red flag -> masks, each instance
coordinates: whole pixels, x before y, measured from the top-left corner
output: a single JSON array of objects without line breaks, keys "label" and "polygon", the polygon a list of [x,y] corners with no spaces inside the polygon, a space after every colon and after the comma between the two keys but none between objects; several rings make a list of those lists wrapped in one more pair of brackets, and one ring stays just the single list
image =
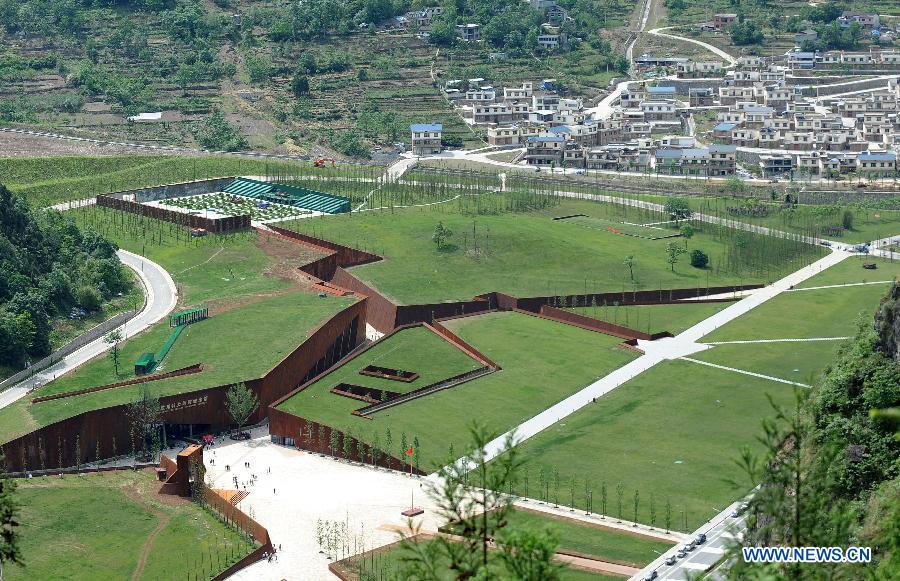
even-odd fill
[{"label": "red flag", "polygon": [[406,455],[409,456],[411,456],[413,453],[413,449],[414,448],[410,447],[406,450]]}]

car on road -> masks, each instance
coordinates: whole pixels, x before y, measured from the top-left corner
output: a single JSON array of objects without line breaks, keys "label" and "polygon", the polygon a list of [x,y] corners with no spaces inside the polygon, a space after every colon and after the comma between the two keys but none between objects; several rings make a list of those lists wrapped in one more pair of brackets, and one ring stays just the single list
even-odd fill
[{"label": "car on road", "polygon": [[675,564],[677,559],[675,555],[670,555],[664,561],[667,566],[671,566]]},{"label": "car on road", "polygon": [[826,240],[821,240],[820,239],[819,244],[823,246],[830,247],[832,246],[831,242],[830,242]]},{"label": "car on road", "polygon": [[676,557],[680,559],[685,557],[687,556],[687,552],[683,547],[676,552]]},{"label": "car on road", "polygon": [[700,545],[706,542],[707,538],[706,534],[704,533],[700,533],[695,537],[694,542],[696,545]]},{"label": "car on road", "polygon": [[685,549],[689,552],[694,550],[696,548],[696,544],[695,541],[691,541],[685,545]]},{"label": "car on road", "polygon": [[649,572],[648,574],[643,577],[644,581],[653,581],[658,578],[658,574],[656,570]]}]

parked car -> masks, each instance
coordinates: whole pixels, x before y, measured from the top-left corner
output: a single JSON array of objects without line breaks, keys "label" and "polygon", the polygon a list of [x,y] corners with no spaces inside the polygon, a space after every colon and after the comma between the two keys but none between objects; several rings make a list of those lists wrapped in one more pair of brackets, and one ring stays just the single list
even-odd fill
[{"label": "parked car", "polygon": [[685,547],[685,548],[688,552],[692,551],[696,548],[696,544],[694,541],[690,541]]},{"label": "parked car", "polygon": [[658,574],[656,570],[649,572],[648,574],[644,576],[644,581],[653,581],[658,578]]},{"label": "parked car", "polygon": [[687,556],[687,551],[683,548],[682,548],[677,551],[676,556],[676,557],[680,559],[683,558]]},{"label": "parked car", "polygon": [[668,566],[674,565],[677,559],[675,555],[671,555],[665,559],[665,564]]},{"label": "parked car", "polygon": [[704,533],[700,533],[695,537],[694,542],[698,545],[700,545],[706,542],[707,538],[706,534]]},{"label": "parked car", "polygon": [[830,242],[826,240],[821,240],[820,239],[819,244],[823,246],[830,247],[832,246],[831,242]]}]

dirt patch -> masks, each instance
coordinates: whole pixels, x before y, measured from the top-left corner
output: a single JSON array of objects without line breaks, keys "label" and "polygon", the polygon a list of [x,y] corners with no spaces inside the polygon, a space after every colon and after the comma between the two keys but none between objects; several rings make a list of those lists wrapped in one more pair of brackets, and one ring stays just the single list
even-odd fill
[{"label": "dirt patch", "polygon": [[138,150],[133,147],[89,143],[78,141],[51,138],[4,132],[0,132],[0,149],[4,157],[65,156],[83,155],[94,156],[101,156],[126,155],[138,153],[145,155],[158,153],[171,155],[171,152],[142,149]]},{"label": "dirt patch", "polygon": [[264,270],[264,274],[289,282],[301,288],[310,289],[311,281],[307,274],[298,269],[327,255],[306,245],[296,243],[284,237],[261,232],[257,239],[257,245],[271,260],[271,264]]},{"label": "dirt patch", "polygon": [[296,292],[301,292],[307,289],[302,289],[295,287],[290,287],[266,293],[260,293],[242,296],[237,298],[221,299],[217,299],[205,301],[204,305],[208,307],[210,317],[229,311],[233,309],[243,307],[269,299]]}]

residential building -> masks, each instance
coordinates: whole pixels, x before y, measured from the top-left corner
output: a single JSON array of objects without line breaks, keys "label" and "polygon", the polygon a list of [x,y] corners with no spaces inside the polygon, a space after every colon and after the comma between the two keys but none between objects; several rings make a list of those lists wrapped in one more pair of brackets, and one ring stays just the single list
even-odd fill
[{"label": "residential building", "polygon": [[442,124],[414,124],[410,126],[411,136],[411,150],[414,155],[430,155],[442,152],[442,133],[443,129]]},{"label": "residential building", "polygon": [[737,13],[720,13],[714,15],[713,23],[716,29],[720,31],[729,28],[737,22]]},{"label": "residential building", "polygon": [[526,143],[526,151],[525,158],[528,164],[533,165],[561,165],[566,141],[565,137],[557,135],[541,135],[528,137]]},{"label": "residential building", "polygon": [[708,149],[710,156],[708,166],[708,175],[713,176],[723,176],[734,175],[736,167],[736,155],[737,147],[733,145],[729,145],[711,144]]},{"label": "residential building", "polygon": [[461,39],[467,42],[472,42],[480,40],[480,27],[478,24],[471,23],[467,24],[461,24],[457,25],[457,33]]}]

